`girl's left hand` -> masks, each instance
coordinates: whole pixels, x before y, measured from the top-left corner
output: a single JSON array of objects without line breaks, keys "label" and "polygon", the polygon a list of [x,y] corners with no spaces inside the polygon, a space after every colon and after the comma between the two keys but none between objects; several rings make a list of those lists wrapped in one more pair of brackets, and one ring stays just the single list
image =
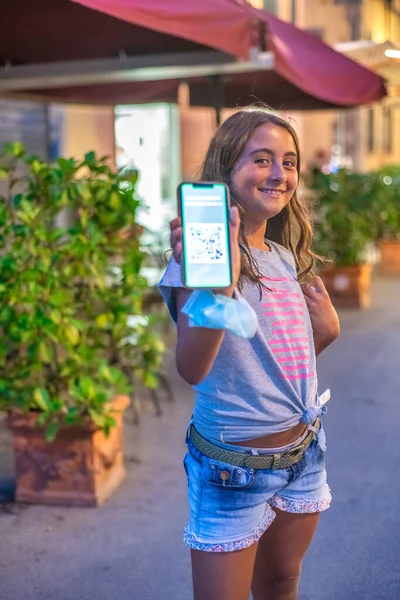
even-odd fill
[{"label": "girl's left hand", "polygon": [[340,333],[340,325],[338,316],[336,311],[332,304],[328,293],[321,278],[316,276],[312,284],[303,283],[302,288],[308,308],[313,329],[315,346],[317,355],[320,353],[338,337]]}]

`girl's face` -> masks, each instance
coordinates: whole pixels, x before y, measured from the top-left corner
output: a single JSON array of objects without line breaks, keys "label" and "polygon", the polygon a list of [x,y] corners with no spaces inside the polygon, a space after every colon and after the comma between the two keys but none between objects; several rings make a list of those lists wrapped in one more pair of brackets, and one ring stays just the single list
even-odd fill
[{"label": "girl's face", "polygon": [[298,158],[295,143],[290,132],[283,128],[273,124],[266,124],[257,128],[247,144],[232,172],[231,185],[236,197],[246,211],[249,221],[255,225],[261,225],[269,219],[277,215],[290,201],[297,188],[298,182],[297,162]]}]

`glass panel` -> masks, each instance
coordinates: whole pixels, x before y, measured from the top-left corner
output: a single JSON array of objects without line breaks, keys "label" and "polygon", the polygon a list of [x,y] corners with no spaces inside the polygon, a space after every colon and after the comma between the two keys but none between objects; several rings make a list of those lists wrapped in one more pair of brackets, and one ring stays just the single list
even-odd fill
[{"label": "glass panel", "polygon": [[137,168],[140,174],[136,192],[142,201],[142,206],[138,213],[138,222],[146,228],[141,240],[148,248],[151,256],[147,262],[150,269],[146,275],[151,283],[156,283],[160,266],[166,267],[163,257],[165,249],[169,247],[169,221],[177,214],[176,189],[180,181],[180,140],[178,107],[166,104],[116,106],[115,113],[116,163],[118,168]]}]

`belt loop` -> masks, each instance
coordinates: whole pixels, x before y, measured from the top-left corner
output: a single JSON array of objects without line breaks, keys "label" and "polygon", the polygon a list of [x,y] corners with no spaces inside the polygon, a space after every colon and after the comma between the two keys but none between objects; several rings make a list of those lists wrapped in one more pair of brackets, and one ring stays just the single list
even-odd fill
[{"label": "belt loop", "polygon": [[273,455],[273,462],[272,469],[277,469],[279,466],[281,458],[281,454],[279,453]]},{"label": "belt loop", "polygon": [[185,442],[187,445],[190,438],[191,432],[191,431],[193,423],[193,414],[187,426],[186,433]]}]

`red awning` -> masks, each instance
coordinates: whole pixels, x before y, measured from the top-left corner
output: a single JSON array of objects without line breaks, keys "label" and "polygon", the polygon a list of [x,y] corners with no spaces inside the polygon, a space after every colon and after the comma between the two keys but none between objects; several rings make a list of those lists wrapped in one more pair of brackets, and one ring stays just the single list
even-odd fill
[{"label": "red awning", "polygon": [[244,0],[71,0],[71,1],[145,28],[178,37],[237,56],[244,59],[248,59],[251,46],[256,46],[258,41],[254,34],[254,26],[248,6]]},{"label": "red awning", "polygon": [[[68,84],[56,81],[58,77],[83,61],[120,61],[123,66],[124,57],[147,60],[158,56],[163,63],[171,57],[189,67],[188,52],[200,59],[212,48],[223,63],[229,60],[249,61],[257,47],[271,51],[274,61],[272,68],[222,76],[222,104],[228,107],[254,100],[247,94],[252,94],[275,107],[288,109],[344,107],[361,105],[380,100],[386,93],[383,79],[292,25],[278,20],[268,13],[251,8],[244,0],[35,0],[35,11],[31,11],[30,0],[14,0],[0,9],[0,59],[9,67],[0,74],[0,93],[26,92],[33,97],[66,101],[110,104],[164,101],[176,102],[179,80],[190,81],[191,101],[194,105],[214,106],[209,79],[191,75],[163,77],[158,80],[137,81],[126,78],[118,79],[108,72],[108,78],[68,78]],[[13,84],[19,79],[20,85],[13,90]],[[35,86],[28,84],[36,78]]]},{"label": "red awning", "polygon": [[252,48],[257,47],[259,40],[260,25],[264,23],[266,27],[266,46],[275,54],[275,63],[274,70],[277,75],[306,93],[330,105],[345,106],[354,106],[380,100],[386,93],[383,79],[340,54],[318,39],[288,23],[280,20],[265,11],[252,8],[243,0],[202,0],[198,2],[188,2],[188,0],[125,0],[72,0],[92,9],[98,10],[112,16],[147,28],[181,37],[241,58],[246,60],[250,58]]},{"label": "red awning", "polygon": [[314,36],[310,35],[289,23],[282,21],[263,11],[256,11],[259,18],[267,24],[269,33],[269,49],[275,53],[275,70],[277,74],[309,94],[329,103],[347,106],[365,104],[379,100],[386,95],[384,80],[367,69],[358,69],[361,65],[351,60],[342,60],[346,58]]}]

